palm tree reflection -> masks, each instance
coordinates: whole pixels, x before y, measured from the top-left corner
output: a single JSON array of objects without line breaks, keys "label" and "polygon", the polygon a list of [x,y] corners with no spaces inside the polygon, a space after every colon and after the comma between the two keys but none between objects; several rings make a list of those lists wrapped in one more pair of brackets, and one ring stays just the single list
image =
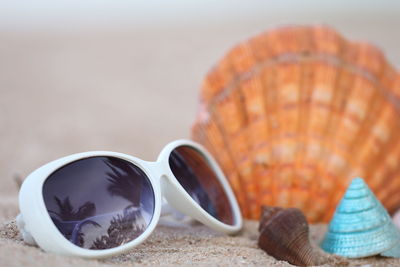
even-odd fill
[{"label": "palm tree reflection", "polygon": [[144,230],[146,226],[146,222],[142,216],[140,209],[138,209],[131,207],[124,210],[122,215],[118,214],[111,219],[110,224],[107,230],[107,235],[103,235],[97,238],[94,241],[90,249],[106,249],[116,247],[126,243],[134,239],[140,235]]},{"label": "palm tree reflection", "polygon": [[[106,177],[99,177],[100,180],[106,181],[105,186],[106,192],[95,192],[95,194],[102,194],[103,197],[111,202],[114,197],[119,197],[125,199],[125,207],[112,211],[107,213],[103,212],[96,214],[96,207],[95,203],[88,201],[78,208],[74,208],[68,195],[62,201],[59,197],[53,196],[58,209],[57,211],[49,210],[52,220],[65,237],[78,246],[93,249],[103,249],[112,248],[128,242],[134,239],[142,233],[147,228],[147,223],[142,214],[144,208],[140,205],[144,174],[134,166],[118,159],[112,158],[104,158],[103,163],[107,165]],[[121,203],[121,201],[117,201],[114,203]],[[99,198],[96,195],[94,199]],[[94,230],[94,227],[99,229]],[[107,233],[102,235],[100,233]]]},{"label": "palm tree reflection", "polygon": [[93,243],[90,249],[103,249],[112,248],[128,242],[134,239],[144,231],[147,225],[142,215],[140,204],[142,182],[140,178],[142,174],[132,166],[118,160],[109,159],[105,162],[110,169],[107,173],[108,177],[107,179],[110,183],[107,188],[108,192],[113,196],[118,196],[127,200],[131,203],[124,208],[122,215],[118,214],[112,217],[110,224],[107,230],[107,235],[103,235],[97,238]]},{"label": "palm tree reflection", "polygon": [[83,247],[84,245],[84,233],[80,229],[84,226],[88,224],[92,225],[96,227],[100,227],[100,225],[92,220],[84,220],[95,215],[96,209],[94,202],[87,201],[76,210],[72,205],[70,201],[69,197],[67,197],[62,201],[55,195],[54,198],[58,208],[58,212],[49,210],[51,217],[56,226],[63,234],[67,238],[72,242],[77,245]]},{"label": "palm tree reflection", "polygon": [[141,188],[141,184],[138,184],[138,179],[133,178],[141,175],[133,166],[119,160],[113,159],[109,159],[104,163],[109,167],[110,171],[106,173],[108,176],[107,180],[111,183],[107,188],[108,192],[113,196],[119,196],[129,201],[134,206],[138,206],[140,203]]}]

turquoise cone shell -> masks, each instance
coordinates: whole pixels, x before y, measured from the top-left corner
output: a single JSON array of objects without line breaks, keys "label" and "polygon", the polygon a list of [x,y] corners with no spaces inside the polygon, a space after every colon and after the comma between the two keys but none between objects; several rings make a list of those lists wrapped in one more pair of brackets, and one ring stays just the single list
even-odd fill
[{"label": "turquoise cone shell", "polygon": [[400,258],[400,242],[393,248],[392,248],[389,250],[382,253],[380,254],[383,256],[389,257]]},{"label": "turquoise cone shell", "polygon": [[399,252],[396,247],[400,247],[400,232],[392,222],[390,216],[365,183],[363,179],[355,177],[352,181],[340,203],[337,207],[334,215],[329,225],[328,231],[321,245],[322,249],[329,253],[335,254],[350,258],[357,258],[375,255],[390,251],[389,256],[394,256]]}]

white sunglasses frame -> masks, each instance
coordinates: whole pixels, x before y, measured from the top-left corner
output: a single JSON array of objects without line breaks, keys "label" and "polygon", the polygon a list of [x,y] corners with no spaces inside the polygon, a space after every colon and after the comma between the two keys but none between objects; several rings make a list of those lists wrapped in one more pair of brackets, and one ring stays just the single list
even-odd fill
[{"label": "white sunglasses frame", "polygon": [[[21,214],[17,218],[17,222],[24,239],[29,243],[35,243],[45,251],[64,255],[88,258],[103,258],[123,253],[142,243],[153,231],[159,221],[164,197],[172,207],[217,231],[229,234],[234,234],[242,228],[243,221],[238,204],[233,192],[222,171],[212,156],[200,145],[192,141],[181,139],[167,144],[161,152],[156,162],[150,162],[125,154],[107,151],[94,151],[75,154],[58,159],[46,164],[32,172],[24,181],[19,192],[19,205]],[[109,156],[119,158],[132,163],[143,171],[147,176],[153,188],[155,199],[154,214],[146,230],[135,239],[118,247],[102,250],[93,250],[82,248],[72,243],[64,237],[54,224],[46,208],[42,192],[44,182],[53,172],[67,164],[78,160],[96,156]],[[201,208],[199,204],[194,201],[176,179],[169,165],[169,156],[174,149],[181,146],[189,146],[202,154],[212,168],[224,189],[233,210],[234,224],[228,225],[218,220]]]}]

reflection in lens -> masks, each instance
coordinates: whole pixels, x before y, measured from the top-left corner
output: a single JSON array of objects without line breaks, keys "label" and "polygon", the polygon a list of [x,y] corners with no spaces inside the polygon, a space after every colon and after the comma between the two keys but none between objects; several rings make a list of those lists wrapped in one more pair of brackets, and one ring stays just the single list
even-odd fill
[{"label": "reflection in lens", "polygon": [[169,159],[169,164],[172,171],[177,180],[191,197],[206,211],[211,215],[222,222],[228,224],[233,225],[234,223],[233,213],[231,205],[224,189],[217,177],[215,173],[202,154],[190,146],[181,146],[174,149],[171,153]]},{"label": "reflection in lens", "polygon": [[106,249],[116,247],[133,240],[143,233],[149,225],[153,215],[155,203],[153,189],[147,176],[140,168],[127,161],[112,157],[99,156],[79,160],[66,165],[52,173],[46,180],[43,187],[43,196],[46,207],[51,218],[58,229],[67,239],[76,245],[88,249]]}]

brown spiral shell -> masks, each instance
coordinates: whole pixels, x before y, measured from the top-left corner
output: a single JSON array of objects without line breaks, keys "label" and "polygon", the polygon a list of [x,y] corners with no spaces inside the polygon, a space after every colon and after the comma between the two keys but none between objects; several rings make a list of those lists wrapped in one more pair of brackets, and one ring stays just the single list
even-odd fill
[{"label": "brown spiral shell", "polygon": [[262,214],[259,229],[260,234],[258,242],[259,247],[278,260],[284,260],[292,264],[299,266],[306,266],[315,265],[316,263],[314,252],[309,240],[309,227],[306,219],[303,213],[299,209],[293,208],[289,208],[285,209],[277,207],[270,207],[264,206],[262,209]]}]

